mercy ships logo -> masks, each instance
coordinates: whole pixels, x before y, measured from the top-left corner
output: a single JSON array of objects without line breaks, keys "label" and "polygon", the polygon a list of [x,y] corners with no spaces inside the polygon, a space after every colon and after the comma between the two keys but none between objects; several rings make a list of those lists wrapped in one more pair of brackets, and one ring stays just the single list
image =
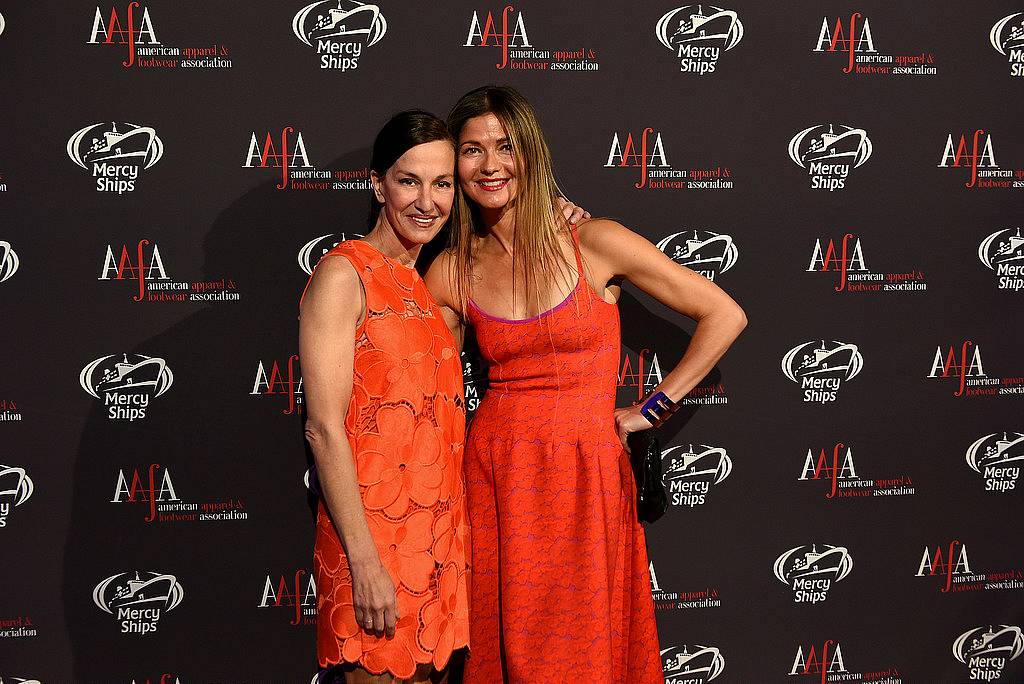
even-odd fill
[{"label": "mercy ships logo", "polygon": [[660,651],[662,661],[665,684],[705,684],[717,678],[725,670],[725,660],[718,648],[711,646],[705,646],[696,644],[670,647]]},{"label": "mercy ships logo", "polygon": [[846,578],[852,570],[853,560],[845,547],[822,544],[809,546],[798,546],[782,554],[774,563],[774,574],[779,581],[791,587],[794,592],[794,603],[817,603],[827,599],[828,592],[832,585]]},{"label": "mercy ships logo", "polygon": [[803,401],[823,404],[836,401],[841,383],[850,380],[859,374],[863,366],[863,358],[856,345],[833,340],[829,341],[821,340],[820,344],[813,341],[798,345],[787,352],[782,359],[782,371],[786,377],[800,386],[803,391]]},{"label": "mercy ships logo", "polygon": [[1024,432],[1005,432],[986,435],[973,442],[966,451],[966,462],[971,469],[983,477],[985,491],[1005,492],[1014,490],[1024,459]]},{"label": "mercy ships logo", "polygon": [[74,133],[67,143],[67,154],[75,164],[92,173],[97,191],[121,194],[134,191],[142,170],[152,168],[163,156],[163,144],[153,128],[125,122],[112,122],[86,126]]},{"label": "mercy ships logo", "polygon": [[731,236],[708,231],[688,230],[670,235],[657,243],[657,247],[677,263],[693,270],[714,282],[718,276],[732,268],[738,259],[738,249]]},{"label": "mercy ships logo", "polygon": [[130,633],[143,635],[157,631],[157,624],[162,614],[176,608],[181,602],[184,596],[184,590],[174,575],[141,571],[135,571],[113,575],[101,581],[93,590],[93,600],[96,606],[105,612],[115,616],[122,634]]},{"label": "mercy ships logo", "polygon": [[831,191],[843,189],[851,170],[857,168],[867,161],[872,152],[872,143],[863,129],[832,123],[811,126],[799,132],[790,141],[788,150],[791,160],[802,168],[807,169],[810,179],[810,188]]},{"label": "mercy ships logo", "polygon": [[1009,625],[992,625],[985,627],[978,627],[964,632],[953,642],[952,651],[955,658],[969,668],[969,678],[973,681],[993,681],[1000,678],[1004,669],[1009,662],[1019,657],[1024,650],[1024,636],[1020,627]]},{"label": "mercy ships logo", "polygon": [[989,38],[991,46],[1000,54],[1007,57],[1010,67],[1010,75],[1015,77],[1024,76],[1024,12],[1017,12],[1004,17],[995,23],[990,31]]},{"label": "mercy ships logo", "polygon": [[0,464],[0,528],[7,527],[7,519],[13,509],[23,504],[31,497],[34,490],[33,480],[27,474],[24,468]]},{"label": "mercy ships logo", "polygon": [[383,38],[387,31],[388,24],[378,5],[361,3],[355,0],[319,0],[303,7],[293,18],[292,29],[295,36],[307,46],[315,49],[321,69],[332,69],[344,72],[358,69],[363,48],[373,46]]},{"label": "mercy ships logo", "polygon": [[331,233],[312,239],[300,248],[297,259],[300,269],[308,275],[312,275],[313,271],[321,258],[332,249],[345,240],[360,239],[365,236],[360,233],[346,233]]},{"label": "mercy ships logo", "polygon": [[995,272],[998,277],[998,289],[1017,291],[1024,289],[1024,237],[1021,232],[1021,227],[1014,229],[1007,229],[996,231],[985,238],[979,246],[978,253],[979,261],[989,269]]},{"label": "mercy ships logo", "polygon": [[656,36],[662,45],[672,51],[679,62],[681,72],[703,76],[714,72],[721,54],[733,48],[741,41],[744,31],[743,25],[735,11],[709,5],[685,5],[669,11],[660,18],[655,29]]},{"label": "mercy ships logo", "polygon": [[163,358],[124,353],[97,358],[86,365],[80,373],[80,385],[88,394],[103,401],[109,419],[132,421],[145,418],[151,399],[161,396],[170,389],[173,382],[173,374]]},{"label": "mercy ships logo", "polygon": [[21,261],[9,242],[0,240],[0,283],[7,281],[17,272]]},{"label": "mercy ships logo", "polygon": [[704,504],[712,486],[718,485],[728,477],[732,470],[732,461],[723,447],[690,444],[686,447],[680,446],[670,448],[662,452],[663,472],[662,481],[668,493],[671,505],[691,507]]}]

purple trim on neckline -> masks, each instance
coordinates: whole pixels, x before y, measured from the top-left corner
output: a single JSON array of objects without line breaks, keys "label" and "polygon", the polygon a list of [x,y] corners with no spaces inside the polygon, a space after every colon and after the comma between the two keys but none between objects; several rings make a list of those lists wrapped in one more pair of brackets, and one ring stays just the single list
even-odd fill
[{"label": "purple trim on neckline", "polygon": [[573,297],[580,288],[582,281],[582,277],[578,279],[576,285],[563,301],[552,308],[533,317],[522,319],[508,319],[491,315],[483,310],[470,298],[468,300],[469,305],[479,314],[485,318],[498,322],[510,324],[516,324],[529,323],[540,319],[556,312],[568,304]]}]

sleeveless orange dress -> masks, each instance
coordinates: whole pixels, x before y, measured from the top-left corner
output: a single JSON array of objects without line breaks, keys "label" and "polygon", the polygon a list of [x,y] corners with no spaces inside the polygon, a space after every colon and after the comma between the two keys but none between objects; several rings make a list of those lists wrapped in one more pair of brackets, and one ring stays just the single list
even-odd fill
[{"label": "sleeveless orange dress", "polygon": [[344,241],[324,256],[347,258],[360,276],[366,296],[366,317],[356,332],[352,396],[345,420],[368,524],[382,561],[396,587],[399,618],[394,638],[376,637],[355,622],[351,578],[347,560],[328,511],[320,500],[316,526],[314,568],[318,597],[317,650],[320,667],[352,662],[377,675],[387,671],[399,678],[411,678],[418,665],[428,663],[443,669],[453,651],[468,645],[468,621],[466,574],[467,532],[462,471],[465,417],[460,356],[436,303],[418,274],[360,240]]},{"label": "sleeveless orange dress", "polygon": [[579,281],[565,301],[544,314],[525,320],[506,320],[486,314],[470,300],[468,316],[489,369],[490,386],[473,418],[466,449],[466,488],[472,542],[470,566],[470,651],[465,674],[466,684],[591,682],[602,684],[664,684],[643,530],[636,518],[634,480],[629,460],[617,437],[614,420],[620,341],[618,308],[599,297],[586,282],[578,254]]}]

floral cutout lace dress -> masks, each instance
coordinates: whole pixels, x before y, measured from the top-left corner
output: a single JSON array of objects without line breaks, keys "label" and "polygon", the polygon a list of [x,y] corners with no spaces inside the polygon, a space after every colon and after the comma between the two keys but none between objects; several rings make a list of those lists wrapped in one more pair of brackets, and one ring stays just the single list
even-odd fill
[{"label": "floral cutout lace dress", "polygon": [[467,537],[462,470],[465,421],[460,356],[437,306],[418,274],[360,240],[344,241],[323,257],[345,257],[359,274],[366,296],[366,318],[356,331],[352,394],[345,422],[368,524],[382,562],[396,586],[399,620],[392,640],[364,631],[354,618],[351,571],[330,516],[321,499],[316,524],[314,572],[318,592],[317,650],[320,667],[352,662],[377,675],[386,671],[401,679],[412,677],[417,665],[428,663],[441,670],[454,650],[468,645],[468,621],[466,567]]}]

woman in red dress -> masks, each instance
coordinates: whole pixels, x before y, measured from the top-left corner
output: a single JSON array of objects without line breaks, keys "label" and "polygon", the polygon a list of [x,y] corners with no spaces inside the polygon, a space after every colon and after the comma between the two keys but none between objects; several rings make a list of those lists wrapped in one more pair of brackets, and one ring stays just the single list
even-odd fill
[{"label": "woman in red dress", "polygon": [[[490,368],[490,387],[474,417],[466,447],[467,507],[471,531],[470,586],[470,650],[465,676],[467,684],[592,682],[606,684],[663,684],[643,529],[637,521],[633,475],[624,447],[627,434],[653,426],[649,420],[680,399],[707,374],[746,324],[742,310],[727,294],[705,278],[675,263],[645,239],[610,220],[592,220],[572,228],[550,209],[558,193],[548,149],[529,102],[509,87],[484,87],[464,95],[449,114],[448,126],[457,139],[457,168],[460,190],[453,215],[451,247],[436,260],[425,278],[458,340],[466,323],[475,327],[479,347]],[[617,299],[622,278],[699,323],[684,356],[652,394],[654,411],[615,408],[620,336]]]},{"label": "woman in red dress", "polygon": [[454,197],[454,147],[443,121],[425,112],[411,111],[394,116],[376,136],[370,173],[379,217],[364,239],[343,242],[325,255],[316,268],[301,302],[300,348],[307,406],[306,435],[313,451],[321,492],[315,538],[314,574],[318,590],[317,648],[320,667],[342,663],[346,683],[440,681],[453,651],[467,646],[466,533],[463,477],[464,405],[460,354],[436,304],[413,266],[422,246],[436,235],[448,218]]}]

